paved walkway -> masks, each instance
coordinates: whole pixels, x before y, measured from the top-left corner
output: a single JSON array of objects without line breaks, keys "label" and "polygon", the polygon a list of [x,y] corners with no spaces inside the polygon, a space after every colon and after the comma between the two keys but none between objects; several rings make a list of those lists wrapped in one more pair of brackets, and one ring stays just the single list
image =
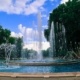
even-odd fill
[{"label": "paved walkway", "polygon": [[1,71],[0,76],[0,80],[80,80],[80,72],[73,72],[59,73],[47,73],[45,74],[41,73],[43,74],[40,73],[36,74],[38,73],[34,74],[20,73],[2,73]]}]

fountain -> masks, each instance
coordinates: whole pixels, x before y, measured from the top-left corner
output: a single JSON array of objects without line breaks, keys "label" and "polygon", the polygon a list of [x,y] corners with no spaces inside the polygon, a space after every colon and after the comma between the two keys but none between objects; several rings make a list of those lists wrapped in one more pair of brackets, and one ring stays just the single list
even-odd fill
[{"label": "fountain", "polygon": [[12,50],[14,50],[12,49],[16,47],[15,46],[8,43],[4,43],[6,44],[2,44],[0,47],[0,49],[4,49],[5,55],[5,63],[8,64],[10,60]]},{"label": "fountain", "polygon": [[[30,52],[31,59],[30,60],[26,59],[24,62],[24,60],[20,60],[10,61],[10,58],[13,50],[15,50],[15,45],[10,45],[12,44],[7,43],[0,45],[0,49],[4,49],[5,51],[5,66],[4,64],[0,64],[0,72],[13,72],[18,73],[16,72],[23,73],[38,73],[38,72],[42,73],[46,73],[59,72],[63,72],[67,71],[65,72],[74,71],[80,71],[80,67],[77,67],[80,66],[79,61],[75,62],[76,61],[68,61],[61,59],[53,59],[54,56],[55,58],[56,50],[55,43],[56,43],[55,39],[57,34],[56,34],[54,28],[55,30],[54,26],[54,22],[51,23],[50,38],[50,51],[49,55],[50,54],[48,59],[43,59],[41,51],[42,49],[42,34],[41,19],[41,14],[39,11],[38,16],[38,48],[37,59],[36,57],[33,61],[33,57],[36,55],[34,55],[32,50],[32,52]],[[64,42],[63,47],[64,45],[66,49],[65,42],[66,44],[65,33],[65,29],[63,25],[62,27],[62,33],[64,34],[63,37],[63,44]],[[25,55],[23,55],[23,58],[25,58]],[[60,38],[58,41],[60,42]],[[77,63],[78,66],[76,66]],[[36,31],[35,34],[36,36]],[[58,29],[58,26],[57,27]],[[37,47],[37,44],[36,45]],[[67,64],[69,65],[66,65]]]},{"label": "fountain", "polygon": [[[2,44],[0,47],[0,49],[4,48],[5,50],[6,57],[5,55],[6,64],[5,65],[1,64],[0,65],[0,72],[8,72],[23,73],[48,73],[59,72],[63,72],[76,71],[80,71],[80,67],[77,66],[80,66],[80,64],[75,62],[76,61],[69,63],[68,61],[68,64],[66,60],[63,60],[63,61],[59,59],[55,59],[51,60],[50,58],[46,60],[47,59],[44,59],[40,60],[39,58],[38,62],[36,59],[33,61],[25,60],[27,61],[21,62],[20,59],[17,63],[16,61],[10,63],[12,64],[9,64],[9,63],[12,50],[16,47],[10,44]],[[53,27],[53,22],[52,25]],[[55,49],[54,47],[53,49]],[[52,55],[54,55],[53,53]],[[43,57],[39,57],[41,58]],[[53,29],[54,31],[54,28]]]},{"label": "fountain", "polygon": [[10,43],[5,43],[4,45],[4,43],[0,45],[0,49],[3,49],[5,54],[5,62],[6,63],[2,62],[2,66],[0,66],[0,69],[5,69],[3,68],[7,69],[18,68],[20,66],[15,66],[9,65],[11,54],[14,49],[15,49],[15,45],[11,45]]},{"label": "fountain", "polygon": [[39,60],[43,59],[42,58],[41,49],[42,51],[42,33],[41,20],[41,14],[42,13],[38,12],[38,42],[39,40],[38,48],[38,52]]},{"label": "fountain", "polygon": [[51,25],[50,36],[50,48],[49,57],[52,57],[53,58],[55,54],[55,36],[54,27],[54,23],[53,21]]}]

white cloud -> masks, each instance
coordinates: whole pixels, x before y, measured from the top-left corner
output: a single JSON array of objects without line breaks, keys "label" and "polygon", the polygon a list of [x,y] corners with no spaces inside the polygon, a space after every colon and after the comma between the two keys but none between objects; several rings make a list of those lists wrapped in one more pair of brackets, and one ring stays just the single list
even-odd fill
[{"label": "white cloud", "polygon": [[44,42],[43,41],[42,46],[43,44],[42,49],[45,50],[50,47],[50,46],[49,42]]},{"label": "white cloud", "polygon": [[[37,29],[33,29],[28,27],[26,27],[21,24],[18,25],[19,33],[11,32],[11,36],[14,37],[22,37],[23,35],[24,47],[22,48],[35,49],[33,50],[38,50],[39,41],[39,37],[38,30]],[[49,44],[46,40],[44,36],[44,31],[42,31],[42,49],[45,50],[49,47]],[[46,25],[45,24],[42,28],[44,27],[45,28],[48,26]]]},{"label": "white cloud", "polygon": [[11,37],[21,37],[24,36],[20,33],[11,32]]},{"label": "white cloud", "polygon": [[[40,43],[38,42],[32,42],[34,43],[29,43],[25,44],[23,48],[26,48],[36,50],[38,51],[38,45],[35,45]],[[45,50],[49,48],[50,47],[49,42],[42,42],[42,50]]]},{"label": "white cloud", "polygon": [[6,12],[12,14],[22,14],[22,13],[26,15],[28,15],[33,14],[38,12],[38,10],[44,11],[42,10],[44,10],[43,5],[45,4],[46,0],[34,0],[32,3],[32,0],[0,0],[0,11]]},{"label": "white cloud", "polygon": [[23,35],[25,33],[26,29],[26,27],[21,24],[20,25],[19,23],[18,28],[21,32]]},{"label": "white cloud", "polygon": [[21,24],[20,25],[19,23],[18,28],[20,32],[23,36],[24,42],[26,43],[33,40],[33,38],[32,38],[34,33],[32,28],[26,27]]},{"label": "white cloud", "polygon": [[39,9],[43,10],[45,8],[42,7],[46,1],[47,0],[35,0],[34,2],[27,6],[29,7],[25,8],[25,14],[28,15],[33,13],[37,13]]},{"label": "white cloud", "polygon": [[61,0],[61,4],[67,2],[69,0]]},{"label": "white cloud", "polygon": [[[33,29],[28,27],[26,27],[21,24],[18,25],[19,33],[11,32],[11,36],[16,37],[22,37],[23,35],[24,47],[25,48],[31,49],[38,50],[39,39],[38,35],[39,37],[38,30],[37,29]],[[42,30],[42,49],[47,49],[49,46],[49,44],[46,40],[44,36],[44,32]],[[43,27],[47,27],[45,26],[47,25],[43,26]]]},{"label": "white cloud", "polygon": [[[23,36],[24,41],[25,43],[33,41],[38,41],[38,35],[39,37],[38,29],[34,28],[35,29],[27,27],[26,27],[21,24],[20,25],[19,23],[18,28],[20,32]],[[44,36],[44,31],[42,31],[42,41],[46,41],[45,37]],[[43,26],[41,27],[43,28],[47,27],[45,26],[47,25]]]}]

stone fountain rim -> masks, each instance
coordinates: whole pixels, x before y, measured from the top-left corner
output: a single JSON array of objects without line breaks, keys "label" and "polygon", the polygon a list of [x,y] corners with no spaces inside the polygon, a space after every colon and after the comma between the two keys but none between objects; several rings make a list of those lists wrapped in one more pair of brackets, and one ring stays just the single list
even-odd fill
[{"label": "stone fountain rim", "polygon": [[80,61],[76,61],[78,60],[74,61],[70,61],[58,62],[9,62],[10,65],[14,65],[27,66],[56,66],[61,65],[74,64],[80,63]]},{"label": "stone fountain rim", "polygon": [[80,77],[80,72],[68,72],[54,73],[18,73],[4,72],[0,72],[0,77],[9,77],[22,78],[53,78],[57,77],[55,78],[62,77]]}]

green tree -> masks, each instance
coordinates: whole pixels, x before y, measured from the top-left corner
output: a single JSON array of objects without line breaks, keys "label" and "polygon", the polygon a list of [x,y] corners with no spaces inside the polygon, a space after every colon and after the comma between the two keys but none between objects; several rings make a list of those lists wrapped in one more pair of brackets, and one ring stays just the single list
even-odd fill
[{"label": "green tree", "polygon": [[12,44],[16,43],[15,42],[15,38],[10,36],[11,35],[11,31],[7,29],[3,29],[3,28],[0,24],[0,44],[8,42]]},{"label": "green tree", "polygon": [[8,42],[12,44],[15,44],[16,38],[14,37],[9,37]]},{"label": "green tree", "polygon": [[50,31],[51,25],[50,25],[53,20],[55,25],[56,21],[57,22],[64,24],[66,31],[66,35],[67,45],[68,51],[71,47],[75,52],[76,50],[76,48],[80,46],[79,44],[80,42],[80,0],[70,0],[64,4],[59,5],[56,9],[53,10],[49,17],[49,23],[48,28],[49,29],[45,30],[45,36],[47,39],[48,41],[49,35],[48,31],[49,33]]},{"label": "green tree", "polygon": [[[11,37],[11,31],[7,29],[3,29],[3,28],[0,24],[0,45],[3,43],[8,43],[15,44],[16,37],[15,39],[15,37]],[[5,58],[5,53],[4,49],[1,49],[0,47],[0,58]]]},{"label": "green tree", "polygon": [[17,58],[19,58],[21,57],[22,47],[23,42],[22,38],[18,37],[20,38],[16,38],[16,46],[17,56],[16,54]]},{"label": "green tree", "polygon": [[3,30],[2,26],[0,26],[0,44],[5,43],[8,39],[10,35],[10,30],[4,29]]},{"label": "green tree", "polygon": [[46,50],[42,50],[42,54],[44,58],[50,57],[49,56],[49,48]]}]

